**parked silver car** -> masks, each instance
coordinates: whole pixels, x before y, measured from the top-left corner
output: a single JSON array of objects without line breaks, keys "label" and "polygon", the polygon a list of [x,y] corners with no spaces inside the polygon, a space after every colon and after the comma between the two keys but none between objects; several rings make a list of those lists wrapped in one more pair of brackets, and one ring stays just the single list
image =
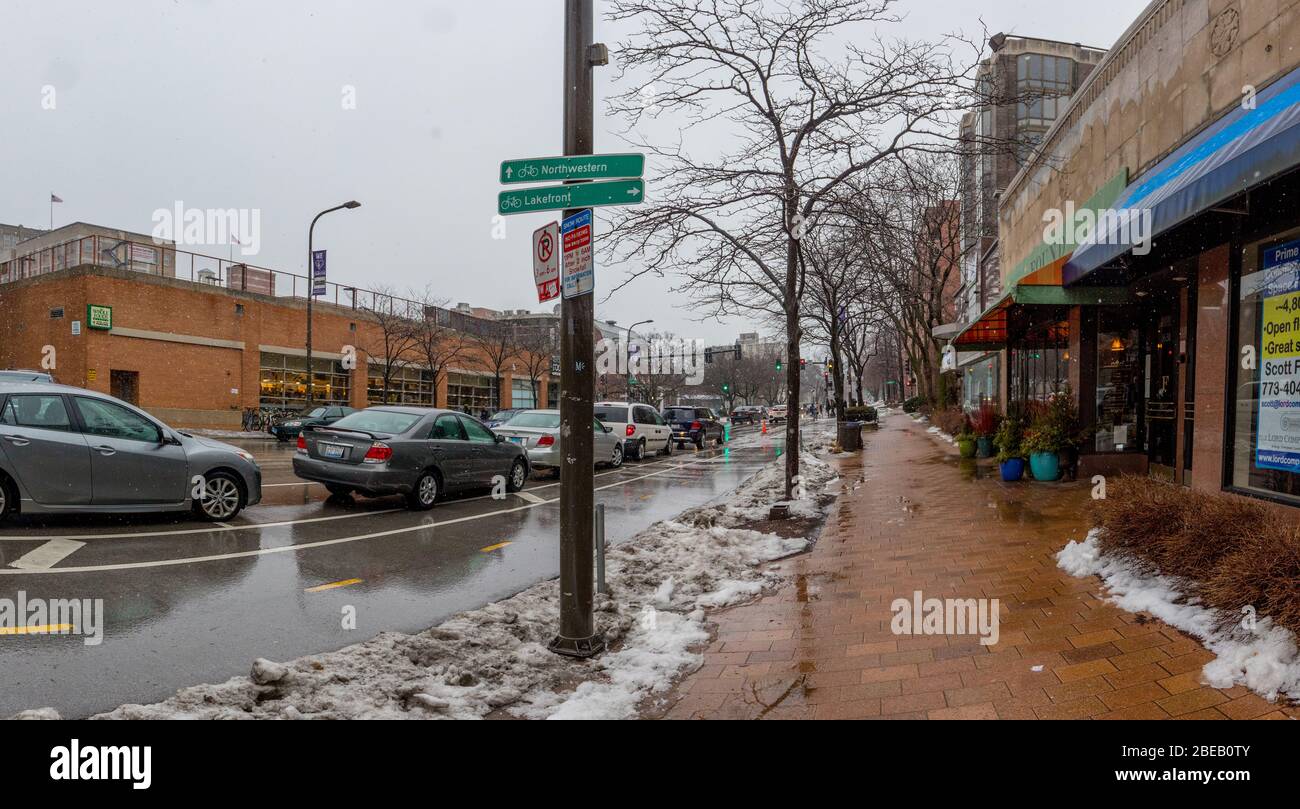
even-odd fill
[{"label": "parked silver car", "polygon": [[226,521],[261,499],[261,471],[250,453],[234,446],[194,436],[168,427],[143,411],[113,397],[80,388],[44,383],[17,383],[0,381],[0,521],[12,514],[162,512],[192,509],[198,517],[215,521]]},{"label": "parked silver car", "polygon": [[[525,449],[531,466],[535,468],[562,468],[562,457],[560,435],[560,412],[556,410],[526,410],[517,414],[504,424],[496,428],[495,432],[515,444]],[[616,468],[622,465],[624,458],[623,438],[598,420],[593,420],[594,438],[594,456],[597,465],[604,464]]]},{"label": "parked silver car", "polygon": [[418,510],[430,509],[444,491],[492,487],[499,476],[504,478],[506,490],[515,493],[524,487],[529,471],[529,462],[522,448],[506,441],[472,417],[448,410],[414,407],[381,406],[353,413],[328,426],[308,426],[299,437],[293,468],[298,477],[323,484],[335,496],[347,496],[354,492],[373,497],[398,494],[406,496],[408,507]]}]

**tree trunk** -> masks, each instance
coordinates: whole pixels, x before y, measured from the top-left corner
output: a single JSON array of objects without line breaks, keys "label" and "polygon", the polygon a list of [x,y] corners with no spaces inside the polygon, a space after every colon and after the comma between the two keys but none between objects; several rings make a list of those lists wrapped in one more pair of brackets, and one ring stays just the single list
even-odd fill
[{"label": "tree trunk", "polygon": [[785,500],[792,500],[799,471],[799,450],[800,350],[800,321],[798,291],[798,242],[792,237],[788,238],[785,301],[787,349],[786,366],[787,389],[788,393],[785,450]]}]

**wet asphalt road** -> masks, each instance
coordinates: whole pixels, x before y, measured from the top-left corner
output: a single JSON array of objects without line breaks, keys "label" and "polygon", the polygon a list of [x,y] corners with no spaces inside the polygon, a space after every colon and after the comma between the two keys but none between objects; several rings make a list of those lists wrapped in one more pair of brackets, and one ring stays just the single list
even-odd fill
[{"label": "wet asphalt road", "polygon": [[[104,599],[103,643],[90,647],[77,635],[0,635],[0,718],[27,708],[52,706],[66,718],[81,717],[126,703],[159,701],[183,686],[246,674],[254,657],[282,660],[337,649],[389,630],[416,632],[463,610],[477,608],[558,574],[558,483],[551,472],[536,474],[521,494],[495,499],[488,494],[455,496],[426,513],[406,512],[399,498],[334,500],[318,485],[299,482],[291,473],[292,445],[235,441],[256,455],[264,473],[264,501],[225,525],[209,525],[178,516],[18,518],[0,529],[0,598]],[[657,521],[724,495],[776,456],[782,443],[779,431],[765,437],[743,427],[733,434],[734,446],[630,462],[618,470],[596,469],[597,502],[605,504],[607,538],[617,544]],[[16,570],[10,563],[50,541],[72,552],[45,571]],[[342,628],[346,607],[355,608],[356,629]]]}]

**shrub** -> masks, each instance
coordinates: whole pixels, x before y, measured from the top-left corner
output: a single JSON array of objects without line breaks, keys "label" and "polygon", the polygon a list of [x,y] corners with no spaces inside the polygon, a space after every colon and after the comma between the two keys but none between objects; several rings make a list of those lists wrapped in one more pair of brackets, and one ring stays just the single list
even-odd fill
[{"label": "shrub", "polygon": [[998,451],[997,458],[998,462],[1003,463],[1013,459],[1023,457],[1022,443],[1023,431],[1019,420],[1014,418],[1004,418],[1001,423],[994,437],[994,444]]},{"label": "shrub", "polygon": [[931,423],[945,433],[955,437],[969,431],[969,420],[963,410],[957,407],[953,407],[936,411],[931,417]]},{"label": "shrub", "polygon": [[995,436],[1003,419],[996,406],[987,402],[982,404],[973,417],[972,422],[973,430],[977,436]]},{"label": "shrub", "polygon": [[926,402],[924,398],[919,396],[914,396],[904,401],[903,406],[904,413],[917,413]]},{"label": "shrub", "polygon": [[1260,617],[1266,616],[1293,632],[1300,633],[1300,533],[1293,517],[1279,515],[1275,507],[1229,495],[1186,490],[1173,484],[1138,476],[1123,476],[1109,481],[1106,499],[1094,503],[1094,515],[1102,551],[1122,555],[1147,571],[1183,578],[1191,589],[1187,596],[1201,599],[1208,606],[1218,610],[1224,626],[1239,622],[1243,606],[1253,606]]},{"label": "shrub", "polygon": [[877,413],[876,408],[869,406],[854,406],[845,409],[845,420],[851,421],[874,422],[877,420]]}]

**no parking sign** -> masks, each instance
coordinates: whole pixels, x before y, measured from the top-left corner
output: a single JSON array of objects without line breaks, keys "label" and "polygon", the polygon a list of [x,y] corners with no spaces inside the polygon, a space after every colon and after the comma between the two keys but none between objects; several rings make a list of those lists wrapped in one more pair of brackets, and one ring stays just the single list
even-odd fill
[{"label": "no parking sign", "polygon": [[534,232],[532,244],[534,276],[540,304],[560,296],[559,266],[559,225],[555,221]]}]

